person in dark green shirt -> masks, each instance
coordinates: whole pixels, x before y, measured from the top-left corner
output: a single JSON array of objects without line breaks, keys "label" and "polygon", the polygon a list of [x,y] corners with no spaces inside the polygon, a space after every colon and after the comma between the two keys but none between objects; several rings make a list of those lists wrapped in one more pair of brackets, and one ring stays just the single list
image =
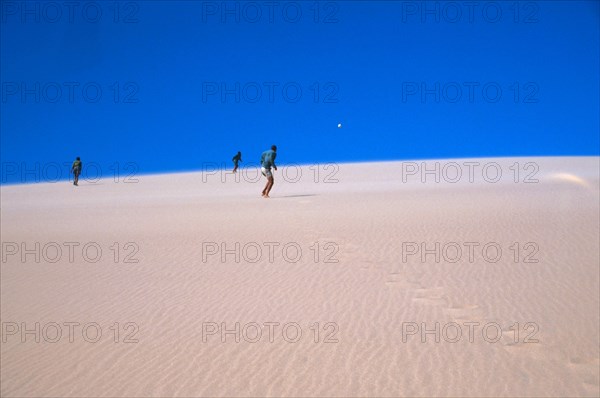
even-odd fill
[{"label": "person in dark green shirt", "polygon": [[73,162],[71,170],[74,176],[74,180],[73,184],[78,187],[78,181],[82,168],[82,163],[80,159],[80,157],[77,157],[75,161]]},{"label": "person in dark green shirt", "polygon": [[269,194],[274,184],[274,180],[273,175],[270,168],[277,170],[275,163],[277,147],[274,145],[272,145],[271,149],[266,151],[262,153],[261,158],[261,171],[264,176],[268,179],[265,187],[262,192],[262,196],[265,198],[269,198]]},{"label": "person in dark green shirt", "polygon": [[241,158],[242,155],[240,151],[238,151],[238,153],[232,158],[234,165],[233,173],[236,173],[238,168],[238,162],[243,160]]}]

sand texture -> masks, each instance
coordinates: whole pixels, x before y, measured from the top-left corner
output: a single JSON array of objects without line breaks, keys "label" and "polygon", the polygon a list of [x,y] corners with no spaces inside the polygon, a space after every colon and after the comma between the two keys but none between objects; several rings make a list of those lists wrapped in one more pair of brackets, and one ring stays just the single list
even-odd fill
[{"label": "sand texture", "polygon": [[[279,167],[270,200],[260,196],[265,180],[254,182],[256,169],[242,169],[238,175],[202,172],[138,176],[135,183],[105,179],[75,187],[66,182],[1,186],[1,395],[29,397],[56,396],[102,397],[191,396],[373,396],[600,396],[599,157],[538,158],[466,159],[426,162],[430,170],[439,162],[438,183],[434,172],[422,183],[421,161]],[[470,180],[465,162],[479,162]],[[493,163],[499,166],[503,175],[496,179]],[[454,183],[457,168],[457,164],[463,176]]]}]

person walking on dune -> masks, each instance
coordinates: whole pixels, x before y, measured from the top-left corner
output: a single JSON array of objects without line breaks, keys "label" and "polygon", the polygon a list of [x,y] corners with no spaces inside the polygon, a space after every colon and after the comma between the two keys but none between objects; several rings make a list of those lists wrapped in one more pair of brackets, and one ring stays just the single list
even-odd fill
[{"label": "person walking on dune", "polygon": [[234,165],[233,173],[236,173],[238,168],[238,162],[242,161],[241,157],[242,155],[240,151],[238,151],[238,153],[232,158]]},{"label": "person walking on dune", "polygon": [[262,196],[265,198],[269,198],[269,194],[273,186],[274,182],[273,175],[271,169],[277,170],[275,163],[277,147],[274,145],[272,145],[270,150],[263,152],[261,158],[261,171],[264,176],[267,177],[267,183],[265,187],[262,192]]},{"label": "person walking on dune", "polygon": [[71,170],[74,176],[74,180],[73,185],[78,186],[79,175],[80,175],[82,168],[82,163],[80,159],[80,157],[77,157],[75,161],[73,162]]}]

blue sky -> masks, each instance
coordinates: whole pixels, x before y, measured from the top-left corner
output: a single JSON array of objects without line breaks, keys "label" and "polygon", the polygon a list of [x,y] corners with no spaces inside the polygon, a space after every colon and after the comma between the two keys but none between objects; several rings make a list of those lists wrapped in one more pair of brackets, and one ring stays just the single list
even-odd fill
[{"label": "blue sky", "polygon": [[208,162],[230,164],[232,156],[240,149],[246,162],[257,162],[262,151],[277,143],[280,164],[495,156],[600,155],[599,96],[599,2],[475,2],[425,2],[397,1],[375,2],[350,1],[330,2],[206,2],[199,1],[75,2],[71,9],[62,3],[1,1],[1,63],[2,99],[0,151],[3,167],[2,182],[15,182],[21,177],[5,171],[7,163],[33,168],[40,164],[71,162],[77,155],[106,169],[113,164],[136,163],[140,173],[199,170]]}]

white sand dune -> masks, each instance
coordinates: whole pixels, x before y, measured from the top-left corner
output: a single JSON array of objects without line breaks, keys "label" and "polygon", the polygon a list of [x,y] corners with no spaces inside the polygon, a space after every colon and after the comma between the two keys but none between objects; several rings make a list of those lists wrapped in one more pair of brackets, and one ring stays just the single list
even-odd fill
[{"label": "white sand dune", "polygon": [[[138,176],[139,183],[115,183],[111,178],[74,187],[66,182],[1,187],[1,395],[31,397],[54,396],[104,397],[187,396],[600,396],[599,157],[573,158],[513,158],[440,161],[440,183],[430,174],[424,184],[412,167],[422,163],[386,162],[279,169],[270,200],[259,197],[265,181],[251,182],[255,170],[242,170],[238,182],[230,175],[191,173]],[[483,179],[481,167],[496,162],[503,172],[496,183],[493,166]],[[441,250],[422,259],[415,249],[435,249],[437,241]],[[479,162],[470,183],[464,162]],[[214,327],[234,330],[237,321],[240,333],[223,334]],[[454,184],[456,167],[461,167],[464,176]],[[78,322],[69,341],[69,322]],[[103,251],[98,261],[92,263],[98,247]],[[473,247],[473,262],[469,261],[468,247]],[[293,342],[298,326],[303,334]],[[94,344],[97,326],[102,334]],[[463,336],[455,339],[458,324]],[[441,339],[436,343],[435,323]],[[228,251],[222,260],[222,243]],[[22,248],[32,251],[22,258]],[[426,162],[432,170],[436,161]]]}]

